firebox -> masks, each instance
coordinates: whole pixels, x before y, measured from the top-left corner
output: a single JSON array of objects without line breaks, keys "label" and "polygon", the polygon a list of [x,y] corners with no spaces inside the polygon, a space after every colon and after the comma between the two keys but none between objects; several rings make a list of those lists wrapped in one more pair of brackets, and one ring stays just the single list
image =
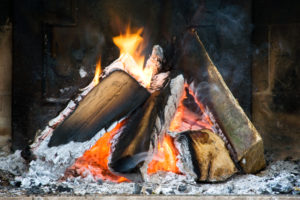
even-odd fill
[{"label": "firebox", "polygon": [[[0,37],[0,48],[2,52],[4,92],[0,91],[1,136],[0,181],[14,188],[14,192],[24,194],[39,194],[64,192],[68,194],[98,193],[103,194],[232,194],[299,194],[300,178],[298,141],[299,117],[299,91],[298,48],[296,44],[299,38],[298,23],[300,19],[296,0],[289,4],[279,1],[274,3],[267,0],[241,2],[215,0],[161,1],[107,0],[13,1],[5,0],[4,7],[11,11],[4,16]],[[264,7],[268,7],[268,12],[261,14]],[[281,17],[269,17],[278,12]]]}]

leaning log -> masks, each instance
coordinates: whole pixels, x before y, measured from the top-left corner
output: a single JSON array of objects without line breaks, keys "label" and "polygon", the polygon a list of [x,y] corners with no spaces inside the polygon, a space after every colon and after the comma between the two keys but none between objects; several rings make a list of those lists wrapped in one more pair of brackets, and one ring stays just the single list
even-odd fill
[{"label": "leaning log", "polygon": [[[209,86],[201,95],[205,97],[205,102],[211,109],[216,120],[234,149],[231,151],[231,155],[235,162],[239,163],[245,173],[254,173],[262,169],[265,165],[263,142],[261,137],[230,91],[216,67],[211,60],[206,51],[196,31],[191,31],[185,35],[183,42],[182,51],[184,52],[179,60],[179,64],[185,71],[188,76],[197,73],[200,75],[194,81],[199,83],[203,81],[207,82]],[[184,66],[192,66],[190,68]]]},{"label": "leaning log", "polygon": [[103,128],[108,127],[114,122],[122,118],[132,112],[138,107],[144,103],[150,95],[150,93],[128,74],[122,71],[114,71],[100,82],[79,104],[75,111],[61,124],[55,129],[51,138],[48,144],[49,147],[65,144],[71,141],[78,142],[83,142],[92,138],[97,132]]},{"label": "leaning log", "polygon": [[165,87],[160,90],[153,93],[143,106],[138,109],[129,117],[125,127],[113,144],[111,158],[110,157],[109,167],[113,172],[126,177],[137,182],[141,180],[141,175],[139,169],[151,153],[150,149],[158,140],[159,135],[167,131],[171,120],[175,114],[178,103],[183,91],[183,84],[184,86],[183,76],[177,72],[171,72],[170,79]]}]

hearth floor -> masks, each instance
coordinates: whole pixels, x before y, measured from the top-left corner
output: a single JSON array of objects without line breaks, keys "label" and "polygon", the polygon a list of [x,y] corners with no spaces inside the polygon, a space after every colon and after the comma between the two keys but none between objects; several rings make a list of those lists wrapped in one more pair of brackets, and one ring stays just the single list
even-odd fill
[{"label": "hearth floor", "polygon": [[[91,177],[83,179],[79,177],[75,179],[62,182],[55,181],[44,185],[36,184],[34,179],[27,178],[32,184],[28,187],[24,187],[20,186],[20,180],[27,177],[20,177],[26,169],[24,161],[23,163],[18,151],[14,154],[0,157],[0,197],[18,197],[23,198],[24,196],[38,195],[52,199],[58,195],[63,195],[66,197],[71,195],[68,199],[76,199],[80,196],[86,195],[93,197],[93,195],[126,195],[124,196],[115,196],[118,199],[125,199],[130,197],[127,195],[142,195],[140,196],[129,196],[134,199],[138,199],[144,195],[150,195],[146,198],[151,199],[153,195],[179,195],[181,200],[194,198],[194,195],[285,195],[296,195],[293,197],[300,197],[300,160],[296,161],[284,160],[286,161],[272,161],[271,156],[267,159],[268,163],[267,168],[255,175],[236,175],[227,181],[220,183],[204,183],[186,182],[184,176],[163,173],[153,178],[154,182],[136,183],[114,183],[102,181],[94,181]],[[106,196],[113,199],[114,196]],[[219,197],[222,199],[231,198]],[[192,196],[184,197],[191,194]],[[31,196],[27,198],[33,199]],[[205,197],[208,199],[211,197]]]}]

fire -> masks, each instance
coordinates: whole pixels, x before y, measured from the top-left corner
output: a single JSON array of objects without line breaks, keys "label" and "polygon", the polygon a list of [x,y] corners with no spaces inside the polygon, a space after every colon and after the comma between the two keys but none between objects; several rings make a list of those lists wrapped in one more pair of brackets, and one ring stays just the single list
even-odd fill
[{"label": "fire", "polygon": [[143,54],[143,50],[145,49],[145,42],[142,36],[141,35],[143,31],[142,27],[135,32],[132,31],[129,26],[128,26],[125,33],[115,37],[113,37],[113,41],[116,46],[120,49],[120,56],[119,58],[122,62],[122,59],[129,57],[128,56],[133,59],[133,62],[129,65],[125,65],[125,70],[137,80],[143,84],[146,88],[149,88],[153,74],[153,69],[146,67],[145,69],[144,65],[145,57]]},{"label": "fire", "polygon": [[94,77],[92,81],[94,87],[95,86],[99,83],[99,80],[101,72],[101,57],[100,57],[96,65],[96,67]]},{"label": "fire", "polygon": [[176,164],[178,159],[177,156],[179,154],[174,144],[173,138],[170,136],[165,134],[162,140],[162,141],[159,142],[157,147],[157,151],[154,156],[153,159],[149,164],[147,174],[151,174],[155,173],[159,171],[164,171],[176,173],[180,174],[180,171]]},{"label": "fire", "polygon": [[[170,125],[169,130],[175,132],[180,132],[190,130],[208,129],[212,129],[213,124],[210,118],[207,113],[204,105],[200,102],[191,88],[187,83],[184,84],[185,91],[182,96],[175,115]],[[180,171],[176,165],[177,159],[178,151],[175,146],[172,137],[168,135],[164,135],[163,140],[158,143],[157,150],[152,161],[148,164],[148,174],[152,174],[161,171],[167,171],[176,173],[180,174]],[[190,101],[194,101],[194,102],[200,110],[201,114],[192,111],[184,105],[184,101],[187,99]]]},{"label": "fire", "polygon": [[96,86],[99,82],[100,77],[102,69],[101,71],[101,56],[96,64],[96,66],[93,80],[89,83],[89,85],[84,88],[78,90],[83,91],[89,90],[87,91],[89,91]]},{"label": "fire", "polygon": [[[169,130],[173,132],[180,132],[188,130],[197,130],[205,128],[206,129],[212,129],[213,124],[210,118],[207,113],[204,105],[200,102],[191,88],[186,82],[185,84],[185,91],[180,100],[179,107],[178,105],[177,111],[170,125]],[[192,111],[184,105],[184,100],[188,98],[188,93],[192,98],[192,99],[196,104],[199,109],[200,109],[202,114],[200,115]]]},{"label": "fire", "polygon": [[75,171],[75,173],[80,176],[85,177],[90,174],[97,180],[99,179],[112,181],[113,182],[124,182],[129,180],[124,177],[119,176],[114,174],[109,170],[108,165],[108,158],[110,154],[111,143],[111,139],[115,136],[125,123],[125,119],[123,121],[117,124],[116,127],[109,132],[106,132],[95,144],[92,148],[86,151],[82,157],[78,158],[75,162],[66,172],[65,177],[69,174],[73,175]]}]

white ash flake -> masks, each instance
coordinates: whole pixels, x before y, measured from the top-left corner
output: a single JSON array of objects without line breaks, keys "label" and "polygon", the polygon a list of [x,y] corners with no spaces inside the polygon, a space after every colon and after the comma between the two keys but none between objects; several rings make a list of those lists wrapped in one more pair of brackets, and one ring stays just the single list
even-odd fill
[{"label": "white ash flake", "polygon": [[22,151],[18,150],[14,153],[6,156],[0,156],[0,170],[7,171],[12,174],[18,176],[18,175],[22,175],[26,170],[27,169],[25,161],[21,156],[21,152]]},{"label": "white ash flake", "polygon": [[21,182],[21,186],[27,188],[33,185],[46,185],[56,181],[63,176],[66,169],[74,163],[75,159],[83,155],[86,150],[91,148],[94,144],[106,131],[102,128],[92,139],[82,143],[78,142],[70,142],[67,144],[49,148],[48,145],[53,129],[34,151],[34,153],[37,158],[35,161],[31,161],[28,172],[23,173],[19,179]]},{"label": "white ash flake", "polygon": [[81,78],[83,78],[87,76],[87,72],[85,70],[83,66],[81,66],[79,70],[79,74]]},{"label": "white ash flake", "polygon": [[[179,142],[176,140],[174,140],[174,143],[179,152],[179,155],[176,157],[178,158],[177,167],[181,170],[179,171],[184,172],[189,179],[194,180],[198,177],[197,176],[194,171],[193,168],[194,168],[192,165],[192,158],[190,153],[188,153],[189,151],[189,149],[187,141],[183,140]],[[181,153],[185,152],[186,154],[184,155]]]},{"label": "white ash flake", "polygon": [[64,87],[66,88],[59,89],[60,93],[62,93],[62,94],[71,90],[71,87]]}]

